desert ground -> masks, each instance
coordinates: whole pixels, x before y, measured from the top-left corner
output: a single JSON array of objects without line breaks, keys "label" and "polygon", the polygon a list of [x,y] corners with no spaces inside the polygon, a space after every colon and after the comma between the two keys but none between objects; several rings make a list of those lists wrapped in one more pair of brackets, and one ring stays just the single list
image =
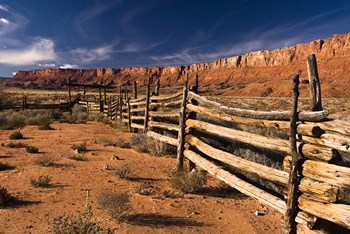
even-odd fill
[{"label": "desert ground", "polygon": [[[0,162],[13,166],[10,170],[0,171],[0,185],[7,188],[10,193],[17,199],[10,207],[0,209],[0,233],[51,233],[54,218],[61,215],[71,215],[84,212],[88,190],[93,213],[92,219],[106,229],[108,228],[116,233],[281,233],[281,215],[275,211],[263,206],[257,201],[245,196],[237,191],[229,190],[218,181],[209,175],[207,184],[198,194],[184,194],[172,188],[169,178],[176,165],[176,158],[169,156],[157,157],[128,148],[121,148],[113,146],[104,146],[101,142],[105,139],[123,138],[127,143],[133,135],[102,123],[94,122],[89,122],[85,124],[77,124],[55,123],[51,125],[55,130],[39,130],[37,126],[27,126],[20,130],[26,139],[16,140],[39,148],[39,153],[35,154],[27,153],[24,148],[14,149],[5,146],[10,142],[9,135],[17,130],[0,130]],[[127,192],[130,196],[131,208],[124,213],[124,221],[119,222],[109,216],[97,203],[98,196],[102,191]],[[48,188],[36,188],[31,185],[31,179],[48,174],[52,179]],[[113,169],[123,164],[129,164],[131,171],[126,179],[116,177],[113,173]],[[47,154],[55,159],[53,166],[45,167],[38,165],[34,162],[37,158]],[[87,151],[78,153],[71,149],[73,144],[86,143]],[[85,157],[85,161],[71,160],[72,156]],[[142,186],[149,189],[147,193],[139,193]],[[263,215],[255,215],[256,211],[260,211]]]}]

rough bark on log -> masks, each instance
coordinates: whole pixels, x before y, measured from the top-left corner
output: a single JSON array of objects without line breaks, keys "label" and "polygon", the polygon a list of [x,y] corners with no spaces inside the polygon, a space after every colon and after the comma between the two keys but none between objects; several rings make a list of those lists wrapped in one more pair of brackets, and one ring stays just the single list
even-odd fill
[{"label": "rough bark on log", "polygon": [[153,121],[149,121],[149,126],[153,128],[156,127],[156,128],[160,128],[172,131],[179,131],[180,127],[178,125],[166,123]]},{"label": "rough bark on log", "polygon": [[310,88],[310,101],[311,111],[322,111],[321,90],[320,83],[317,66],[316,58],[315,53],[311,55],[307,56],[307,64],[309,80]]},{"label": "rough bark on log", "polygon": [[[214,108],[215,108],[219,111],[223,111],[225,113],[241,117],[260,119],[273,120],[290,120],[290,111],[259,111],[228,107],[216,102],[207,99],[192,92],[188,92],[188,96],[196,100],[200,103],[205,105],[209,105]],[[302,121],[310,121],[310,122],[326,120],[328,116],[328,111],[323,111],[311,112],[301,111],[298,115],[298,119]]]},{"label": "rough bark on log", "polygon": [[169,100],[182,96],[183,92],[183,91],[179,92],[178,92],[174,94],[170,95],[154,96],[151,97],[151,100],[154,101],[165,101]]},{"label": "rough bark on log", "polygon": [[339,136],[332,134],[323,134],[320,138],[316,138],[307,136],[302,136],[301,139],[307,142],[324,146],[330,147],[337,150],[345,152],[350,152],[350,138]]},{"label": "rough bark on log", "polygon": [[[240,124],[250,125],[259,127],[263,127],[285,131],[290,131],[290,123],[287,121],[269,120],[265,120],[249,118],[239,117],[212,110],[209,108],[197,106],[188,103],[188,110],[195,112],[199,114],[204,115],[215,118]],[[305,124],[299,123],[297,129],[299,134],[318,137],[323,134],[324,131],[318,126],[314,124]]]},{"label": "rough bark on log", "polygon": [[301,209],[319,217],[328,220],[346,228],[350,230],[350,205],[329,203],[327,204],[309,200],[305,196],[301,195],[298,200],[298,204],[300,208]]},{"label": "rough bark on log", "polygon": [[[248,183],[225,170],[211,162],[203,158],[196,153],[190,150],[185,150],[184,153],[185,157],[192,161],[198,166],[226,183],[232,187],[245,194],[258,200],[262,203],[274,209],[283,214],[284,214],[286,208],[286,204],[283,200],[272,195],[268,193],[263,190],[258,188],[253,185]],[[302,223],[312,227],[316,221],[315,217],[307,215],[303,212],[299,212],[296,220],[298,223]]]},{"label": "rough bark on log", "polygon": [[150,111],[149,114],[149,116],[153,117],[157,117],[172,118],[179,118],[180,114],[180,110],[178,109],[174,110],[176,111],[166,112]]},{"label": "rough bark on log", "polygon": [[181,105],[179,120],[178,142],[177,153],[177,168],[178,172],[183,170],[184,152],[185,136],[185,132],[186,124],[185,126],[186,116],[187,94],[188,94],[188,76],[187,74],[183,90],[183,94],[182,98]]},{"label": "rough bark on log", "polygon": [[178,145],[178,140],[174,138],[167,136],[162,135],[152,131],[147,131],[147,136],[151,137],[157,140],[171,145],[176,146]]},{"label": "rough bark on log", "polygon": [[162,107],[170,107],[177,106],[181,105],[182,101],[183,100],[174,100],[176,101],[162,102],[156,103],[152,103],[149,105],[153,108]]},{"label": "rough bark on log", "polygon": [[[327,163],[314,161],[310,160],[306,160],[302,166],[302,172],[303,176],[316,180],[340,187],[350,188],[350,168]],[[283,163],[286,171],[290,171],[289,163],[292,157],[286,156]]]}]

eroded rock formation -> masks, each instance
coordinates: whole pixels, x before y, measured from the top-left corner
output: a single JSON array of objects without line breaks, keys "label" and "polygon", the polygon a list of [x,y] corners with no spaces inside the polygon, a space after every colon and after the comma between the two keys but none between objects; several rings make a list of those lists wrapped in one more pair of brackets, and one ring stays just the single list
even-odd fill
[{"label": "eroded rock formation", "polygon": [[[130,68],[122,68],[116,69],[112,68],[82,69],[46,69],[27,71],[20,71],[10,80],[10,85],[23,87],[38,88],[62,88],[69,76],[74,82],[89,83],[105,83],[117,85],[129,84],[135,80],[143,86],[149,76],[154,80],[159,75],[162,86],[182,85],[186,74],[190,76],[190,82],[193,81],[194,75],[197,71],[200,79],[200,90],[215,94],[242,96],[291,96],[291,79],[297,72],[301,72],[301,80],[307,80],[306,56],[315,52],[317,58],[323,96],[330,97],[350,97],[350,33],[341,35],[337,34],[330,38],[280,49],[257,51],[242,55],[225,58],[212,62],[195,64],[186,66],[152,67]],[[302,95],[308,95],[306,82],[301,87]]]}]

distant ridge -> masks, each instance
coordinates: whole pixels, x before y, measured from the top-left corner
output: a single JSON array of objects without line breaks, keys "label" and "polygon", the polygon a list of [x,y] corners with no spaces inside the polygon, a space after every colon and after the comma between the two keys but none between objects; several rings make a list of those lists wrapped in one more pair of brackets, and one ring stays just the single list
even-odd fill
[{"label": "distant ridge", "polygon": [[[55,88],[60,89],[64,87],[66,78],[71,77],[72,81],[86,83],[102,82],[116,85],[129,84],[135,80],[143,86],[149,76],[154,80],[158,75],[163,86],[181,85],[187,73],[190,77],[190,83],[198,71],[201,91],[206,91],[210,94],[217,94],[239,96],[291,96],[291,77],[300,70],[302,80],[307,80],[306,62],[306,56],[315,52],[317,58],[322,88],[322,95],[328,97],[350,97],[350,81],[349,77],[350,71],[350,34],[335,34],[332,38],[318,40],[281,49],[257,51],[238,56],[234,56],[207,63],[199,63],[187,66],[151,67],[113,68],[81,69],[46,69],[27,71],[19,71],[8,83],[8,85],[25,88]],[[307,95],[308,87],[306,81],[301,87],[302,95]]]}]

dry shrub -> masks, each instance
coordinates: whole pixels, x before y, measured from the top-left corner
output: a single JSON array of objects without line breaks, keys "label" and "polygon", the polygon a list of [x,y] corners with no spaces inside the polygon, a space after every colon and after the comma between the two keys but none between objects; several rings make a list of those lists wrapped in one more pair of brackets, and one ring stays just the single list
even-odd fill
[{"label": "dry shrub", "polygon": [[104,230],[101,226],[100,222],[94,222],[92,219],[93,212],[90,204],[89,197],[89,193],[87,193],[87,199],[85,207],[85,211],[82,214],[78,212],[73,215],[62,215],[54,218],[51,229],[52,229],[52,233],[57,234],[105,234],[110,234],[115,233],[110,229]]},{"label": "dry shrub", "polygon": [[54,130],[54,128],[49,124],[51,123],[46,123],[42,124],[40,127],[39,125],[39,130]]},{"label": "dry shrub", "polygon": [[53,121],[51,116],[51,112],[47,110],[25,110],[23,114],[25,116],[27,125],[32,125],[41,126],[45,124],[49,124]]},{"label": "dry shrub", "polygon": [[74,144],[70,147],[74,150],[76,150],[79,152],[77,153],[87,151],[87,149],[86,142],[79,144]]},{"label": "dry shrub", "polygon": [[129,142],[127,142],[123,139],[119,137],[117,137],[114,143],[115,148],[116,147],[123,148],[129,148],[131,147]]},{"label": "dry shrub", "polygon": [[55,164],[55,160],[52,156],[44,155],[43,156],[39,156],[34,162],[36,164],[41,166],[46,167],[54,166]]},{"label": "dry shrub", "polygon": [[171,177],[170,181],[173,188],[178,190],[184,193],[195,193],[199,191],[199,190],[203,188],[207,181],[206,175],[204,172],[200,171],[193,171],[191,172],[177,172]]},{"label": "dry shrub", "polygon": [[115,168],[115,169],[113,173],[115,175],[120,178],[125,179],[127,179],[129,174],[130,174],[131,170],[131,168],[129,164],[123,164]]},{"label": "dry shrub", "polygon": [[8,110],[6,111],[1,111],[0,114],[0,129],[9,130],[21,128],[25,126],[26,125],[24,116],[18,112],[12,110]]},{"label": "dry shrub", "polygon": [[78,161],[87,161],[87,157],[80,155],[71,155],[67,157],[68,159]]},{"label": "dry shrub", "polygon": [[136,189],[135,192],[141,195],[149,196],[154,194],[158,192],[157,191],[156,188],[150,183],[148,182],[140,184]]},{"label": "dry shrub", "polygon": [[30,153],[34,153],[34,154],[39,152],[39,149],[37,147],[31,146],[26,146],[26,152]]},{"label": "dry shrub", "polygon": [[101,137],[97,140],[97,144],[98,143],[104,146],[114,146],[114,142],[109,138],[104,136],[105,137]]},{"label": "dry shrub", "polygon": [[10,165],[6,163],[1,163],[0,161],[0,171],[10,170],[15,168],[15,166]]},{"label": "dry shrub", "polygon": [[102,113],[98,113],[96,114],[90,114],[88,117],[88,119],[92,121],[101,122],[105,124],[109,124],[110,122],[110,120]]},{"label": "dry shrub", "polygon": [[5,187],[1,187],[0,185],[0,208],[3,208],[9,206],[14,199],[14,197],[9,193]]},{"label": "dry shrub", "polygon": [[104,191],[99,194],[98,199],[98,204],[102,209],[106,211],[106,213],[110,215],[110,216],[118,221],[120,221],[124,220],[123,214],[130,208],[130,196],[128,193],[124,192],[119,192],[119,193],[108,191]]},{"label": "dry shrub", "polygon": [[143,153],[148,153],[150,148],[150,139],[146,135],[140,134],[135,134],[137,135],[133,135],[131,139],[131,144],[134,149],[138,152]]},{"label": "dry shrub", "polygon": [[40,176],[36,178],[31,178],[30,182],[33,187],[37,188],[41,187],[39,188],[45,188],[50,187],[50,183],[52,179],[50,176]]},{"label": "dry shrub", "polygon": [[88,115],[85,108],[78,104],[76,104],[72,109],[72,113],[66,113],[68,112],[63,113],[61,119],[60,117],[60,122],[68,123],[72,124],[79,123],[86,123],[88,119]]},{"label": "dry shrub", "polygon": [[15,143],[11,142],[7,144],[7,147],[12,148],[24,148],[28,147],[28,145],[20,142],[19,143]]},{"label": "dry shrub", "polygon": [[23,134],[21,132],[17,131],[15,132],[13,132],[9,137],[10,140],[14,140],[23,139]]}]

